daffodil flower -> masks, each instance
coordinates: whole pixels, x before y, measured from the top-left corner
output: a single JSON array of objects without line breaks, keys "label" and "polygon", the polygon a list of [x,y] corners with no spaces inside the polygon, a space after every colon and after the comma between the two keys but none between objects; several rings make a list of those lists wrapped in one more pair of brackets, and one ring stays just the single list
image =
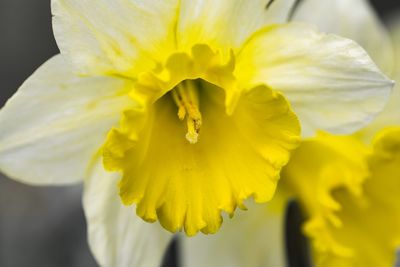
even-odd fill
[{"label": "daffodil flower", "polygon": [[[296,193],[292,194],[298,198],[307,217],[302,231],[311,239],[312,254],[315,266],[337,266],[341,267],[360,266],[395,266],[396,252],[400,246],[400,126],[384,129],[378,133],[372,146],[367,146],[354,136],[339,137],[323,134],[302,144],[293,157],[283,175],[283,187],[288,187],[288,191]],[[310,161],[305,158],[310,155],[314,155],[318,160]]]},{"label": "daffodil flower", "polygon": [[[89,241],[100,264],[106,266],[134,266],[146,258],[148,265],[157,263],[169,237],[166,233],[155,234],[159,229],[136,219],[130,206],[136,204],[136,214],[148,222],[159,221],[163,227],[172,232],[183,230],[190,236],[198,232],[215,233],[222,223],[221,211],[232,216],[236,207],[245,208],[243,201],[252,196],[256,202],[266,202],[273,196],[281,169],[289,160],[290,152],[298,145],[301,125],[304,136],[312,135],[317,128],[335,133],[353,132],[368,123],[384,106],[393,84],[375,65],[364,49],[351,40],[319,32],[315,27],[300,23],[286,23],[293,15],[295,4],[292,0],[269,1],[145,0],[52,0],[54,33],[62,54],[49,60],[28,79],[0,112],[0,169],[9,176],[30,184],[65,184],[84,181],[84,206],[89,226]],[[157,252],[150,249],[157,243]]]},{"label": "daffodil flower", "polygon": [[[289,163],[283,170],[280,184],[273,200],[266,206],[259,206],[239,215],[229,224],[224,225],[218,234],[210,238],[196,237],[192,239],[182,238],[184,266],[220,266],[224,263],[229,266],[287,266],[286,247],[284,243],[285,227],[285,217],[284,210],[289,199],[296,198],[305,216],[305,221],[301,229],[310,242],[311,252],[309,256],[313,266],[319,267],[388,266],[397,266],[400,244],[400,198],[400,89],[396,87],[384,111],[369,125],[353,135],[336,135],[320,132],[315,137],[305,139],[293,154]],[[313,6],[319,11],[315,22],[321,21],[324,14],[328,25],[319,23],[324,29],[353,37],[366,47],[382,66],[390,70],[392,57],[389,38],[365,1],[346,1],[342,0],[325,6],[323,0]],[[397,20],[392,27],[392,34],[395,45],[395,55],[400,56],[400,24]],[[394,76],[400,77],[400,58],[396,57]],[[313,17],[308,17],[302,12],[297,13],[297,19],[306,19],[312,23]],[[369,37],[363,37],[363,25],[369,29]],[[348,10],[356,10],[364,16],[353,16]],[[301,7],[305,12],[312,1],[308,1]],[[241,240],[246,240],[246,245],[241,244]],[[335,24],[335,17],[341,19]]]}]

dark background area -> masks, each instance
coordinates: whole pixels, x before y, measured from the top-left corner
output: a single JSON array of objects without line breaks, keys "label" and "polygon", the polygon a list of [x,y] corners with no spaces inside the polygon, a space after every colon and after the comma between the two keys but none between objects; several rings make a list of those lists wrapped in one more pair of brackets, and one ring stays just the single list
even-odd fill
[{"label": "dark background area", "polygon": [[[65,188],[43,187],[31,187],[10,180],[0,175],[0,267],[91,267],[96,265],[89,251],[86,241],[86,227],[81,204],[81,187],[77,186]],[[0,0],[0,108],[21,84],[35,69],[58,51],[52,32],[51,25],[50,0]],[[375,0],[371,2],[381,16],[386,16],[397,10],[400,10],[400,0]]]}]

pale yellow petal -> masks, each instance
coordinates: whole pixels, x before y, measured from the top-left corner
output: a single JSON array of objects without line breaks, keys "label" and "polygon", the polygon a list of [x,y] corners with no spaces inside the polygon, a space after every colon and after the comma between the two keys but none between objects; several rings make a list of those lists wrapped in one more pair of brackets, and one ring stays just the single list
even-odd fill
[{"label": "pale yellow petal", "polygon": [[104,162],[106,169],[122,171],[124,176],[120,184],[120,194],[124,203],[128,205],[137,203],[137,214],[148,221],[154,221],[158,219],[165,228],[173,232],[184,229],[188,235],[194,235],[200,230],[205,233],[215,233],[221,224],[221,210],[232,214],[237,205],[242,207],[242,201],[251,196],[258,202],[264,202],[270,199],[274,192],[281,167],[289,160],[289,151],[297,145],[299,130],[298,122],[283,97],[264,86],[257,87],[243,94],[239,101],[233,114],[229,116],[225,113],[224,93],[222,89],[205,82],[201,82],[199,103],[203,121],[197,144],[190,144],[186,138],[186,124],[179,120],[177,114],[178,110],[170,94],[165,95],[150,109],[139,109],[126,111],[120,128],[111,131],[104,148]]},{"label": "pale yellow petal", "polygon": [[203,43],[219,46],[220,48],[235,49],[239,48],[244,41],[254,32],[264,26],[269,24],[286,22],[295,0],[281,0],[277,1],[265,0],[254,0],[250,1],[246,0],[220,0],[216,1],[212,0],[182,0],[181,2],[179,22],[177,30],[178,45],[182,48],[186,48],[190,49],[194,44]]},{"label": "pale yellow petal", "polygon": [[107,133],[118,121],[122,110],[134,104],[133,102],[120,94],[127,91],[128,84],[122,80],[101,77],[83,78],[74,75],[61,56],[55,56],[38,69],[21,87],[0,111],[0,170],[7,175],[20,181],[32,184],[59,184],[77,182],[82,180],[91,158],[101,146],[105,139]]},{"label": "pale yellow petal", "polygon": [[104,169],[100,160],[92,166],[89,178],[85,182],[84,189],[83,204],[88,226],[88,237],[90,247],[94,255],[100,266],[109,267],[130,267],[134,266],[147,267],[157,267],[161,266],[162,258],[172,237],[169,233],[165,231],[158,225],[152,225],[144,222],[138,217],[134,213],[132,209],[123,205],[118,196],[118,186],[119,175],[107,173]]},{"label": "pale yellow petal", "polygon": [[336,133],[346,133],[353,132],[371,121],[376,114],[382,110],[390,94],[393,83],[383,74],[379,70],[363,49],[351,40],[341,38],[337,36],[319,33],[313,28],[304,24],[291,23],[284,25],[267,27],[255,34],[244,46],[237,59],[237,66],[235,73],[239,81],[249,84],[256,84],[263,83],[283,93],[292,105],[301,122],[304,135],[310,135],[317,129],[321,129]]},{"label": "pale yellow petal", "polygon": [[399,83],[400,79],[400,20],[398,16],[390,22],[389,27],[391,35],[393,41],[395,56],[395,67],[393,77],[396,82],[396,86],[395,86],[387,104],[384,109],[367,127],[363,129],[359,132],[359,136],[368,142],[372,141],[371,140],[377,132],[385,127],[390,126],[396,126],[400,125],[400,87]]},{"label": "pale yellow petal", "polygon": [[112,0],[52,0],[53,26],[56,39],[62,54],[66,56],[83,74],[111,74],[128,76],[134,78],[141,72],[155,67],[158,62],[163,60],[166,55],[165,50],[169,51],[174,48],[175,44],[174,32],[177,18],[178,0],[165,0],[161,1],[149,0]]},{"label": "pale yellow petal", "polygon": [[386,75],[391,75],[393,70],[393,52],[391,40],[388,32],[386,28],[382,23],[370,4],[368,0],[307,0],[300,4],[293,20],[305,22],[316,25],[323,32],[336,34],[343,37],[348,38],[356,42],[365,49],[374,61]]},{"label": "pale yellow petal", "polygon": [[192,267],[218,267],[222,266],[237,267],[258,267],[263,266],[282,267],[286,266],[285,258],[284,227],[285,206],[279,206],[270,207],[266,205],[253,205],[248,206],[249,210],[245,211],[239,211],[229,223],[224,224],[219,232],[211,236],[205,236],[201,235],[191,238],[185,237],[181,237],[183,266]]}]

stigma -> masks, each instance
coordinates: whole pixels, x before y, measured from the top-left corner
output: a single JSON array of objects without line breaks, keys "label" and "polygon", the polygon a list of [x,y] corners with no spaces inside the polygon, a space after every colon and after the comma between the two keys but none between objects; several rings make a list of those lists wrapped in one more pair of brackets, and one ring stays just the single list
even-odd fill
[{"label": "stigma", "polygon": [[199,96],[198,85],[195,80],[185,80],[176,86],[172,91],[172,97],[178,108],[178,113],[177,113],[179,120],[184,121],[186,118],[187,129],[186,138],[191,144],[195,144],[198,142],[200,130],[202,122],[202,117],[199,108]]}]

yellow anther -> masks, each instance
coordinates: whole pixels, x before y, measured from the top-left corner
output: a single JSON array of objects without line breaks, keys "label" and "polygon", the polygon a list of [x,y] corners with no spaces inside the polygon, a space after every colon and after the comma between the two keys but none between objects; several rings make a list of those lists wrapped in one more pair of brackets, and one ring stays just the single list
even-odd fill
[{"label": "yellow anther", "polygon": [[188,131],[186,135],[186,139],[192,144],[193,144],[197,143],[199,134],[198,132],[199,130],[196,126],[196,121],[193,120],[188,117],[187,120],[187,125]]},{"label": "yellow anther", "polygon": [[174,101],[178,107],[178,116],[180,120],[183,120],[185,118],[186,114],[186,109],[184,104],[182,100],[180,95],[179,94],[176,90],[172,90],[172,96]]},{"label": "yellow anther", "polygon": [[178,107],[178,117],[180,120],[187,119],[187,127],[188,131],[186,135],[186,139],[192,144],[197,143],[199,136],[200,129],[202,122],[201,114],[199,108],[199,102],[198,89],[194,81],[184,81],[172,90],[172,96],[174,101]]},{"label": "yellow anther", "polygon": [[186,110],[184,106],[182,105],[180,106],[179,107],[178,112],[178,116],[180,120],[184,120],[186,115]]}]

